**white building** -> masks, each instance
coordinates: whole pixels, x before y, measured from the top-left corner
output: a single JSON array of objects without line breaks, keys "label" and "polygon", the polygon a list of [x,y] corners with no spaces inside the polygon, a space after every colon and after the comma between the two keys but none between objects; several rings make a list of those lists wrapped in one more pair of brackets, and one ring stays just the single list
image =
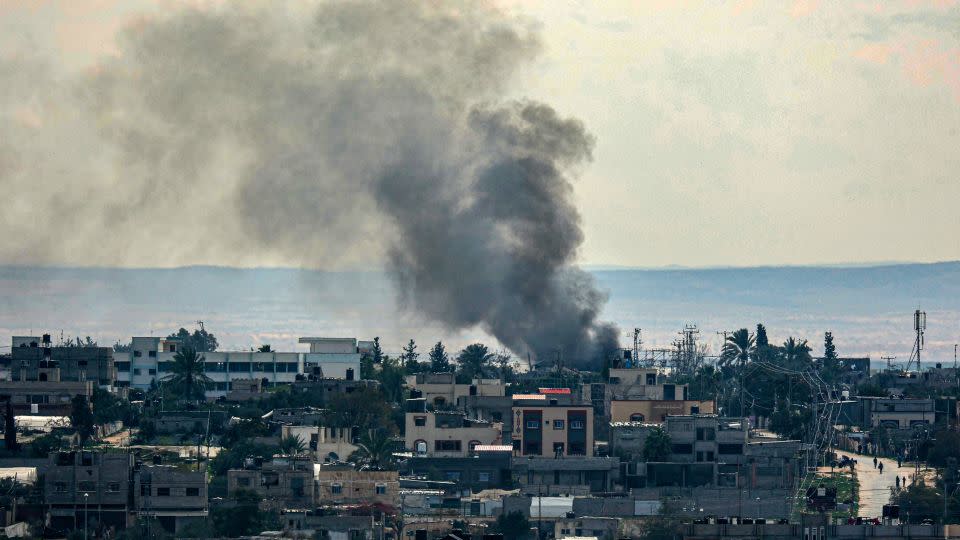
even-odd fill
[{"label": "white building", "polygon": [[[356,339],[332,338],[301,338],[301,343],[310,343],[312,352],[257,352],[247,351],[202,353],[206,375],[214,382],[205,394],[209,400],[225,395],[232,389],[232,381],[240,379],[259,379],[265,381],[267,386],[294,382],[298,376],[319,375],[326,378],[352,379],[360,376],[360,355],[357,351]],[[133,337],[130,352],[114,352],[118,385],[148,390],[155,380],[158,384],[172,372],[172,364],[180,342],[157,337]]]}]

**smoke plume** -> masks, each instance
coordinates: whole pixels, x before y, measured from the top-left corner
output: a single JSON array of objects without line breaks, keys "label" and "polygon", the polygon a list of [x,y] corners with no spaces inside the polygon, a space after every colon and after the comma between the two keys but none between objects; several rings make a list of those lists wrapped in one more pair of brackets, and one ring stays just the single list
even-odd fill
[{"label": "smoke plume", "polygon": [[150,266],[207,262],[253,265],[275,262],[322,268],[385,264],[405,306],[453,328],[481,327],[518,355],[563,356],[567,363],[592,361],[616,346],[616,329],[598,320],[605,299],[588,274],[572,265],[583,238],[578,211],[571,203],[571,179],[591,155],[594,142],[580,121],[564,117],[543,103],[503,99],[514,74],[538,54],[539,42],[535,29],[481,4],[352,1],[326,3],[306,9],[302,4],[191,9],[135,22],[118,37],[118,52],[81,75],[66,75],[42,57],[19,54],[0,58],[0,78],[11,82],[0,96],[0,187],[12,196],[0,222],[10,234],[0,242],[0,255],[6,262]]}]

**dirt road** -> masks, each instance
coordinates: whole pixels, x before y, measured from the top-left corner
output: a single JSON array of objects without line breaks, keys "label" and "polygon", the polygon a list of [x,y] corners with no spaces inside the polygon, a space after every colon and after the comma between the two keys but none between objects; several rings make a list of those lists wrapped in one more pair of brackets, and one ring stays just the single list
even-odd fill
[{"label": "dirt road", "polygon": [[896,477],[907,477],[908,481],[915,470],[906,464],[898,469],[896,460],[885,458],[878,458],[878,464],[883,463],[883,472],[873,466],[873,456],[862,455],[845,452],[837,452],[841,455],[846,455],[853,459],[857,460],[856,471],[859,484],[859,515],[863,517],[882,517],[882,506],[889,503],[891,490],[896,484]]}]

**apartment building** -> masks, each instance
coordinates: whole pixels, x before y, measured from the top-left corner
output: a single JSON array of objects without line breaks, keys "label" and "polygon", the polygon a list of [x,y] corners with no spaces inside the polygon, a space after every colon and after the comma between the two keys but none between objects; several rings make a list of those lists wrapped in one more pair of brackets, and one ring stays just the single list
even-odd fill
[{"label": "apartment building", "polygon": [[418,456],[461,457],[470,455],[477,445],[492,445],[501,443],[503,439],[502,424],[467,418],[465,413],[458,411],[425,411],[425,400],[419,399],[408,400],[408,410],[405,421],[405,447]]},{"label": "apartment building", "polygon": [[712,401],[690,400],[611,400],[609,404],[610,422],[665,422],[669,416],[707,414],[714,414],[716,404]]},{"label": "apartment building", "polygon": [[[57,363],[51,360],[41,360],[33,378],[25,371],[17,381],[0,381],[0,401],[10,401],[15,414],[34,414],[54,416],[68,416],[72,408],[72,399],[79,394],[85,396],[89,403],[93,395],[95,382],[91,380],[79,381],[61,381],[61,373]],[[42,349],[49,352],[51,349]]]},{"label": "apartment building", "polygon": [[[688,385],[671,383],[654,368],[611,368],[606,382],[585,384],[581,389],[580,394],[582,399],[591,403],[597,416],[615,422],[662,422],[668,415],[687,414],[709,414],[715,412],[715,404],[711,401],[689,400]],[[597,427],[606,428],[606,424]]]},{"label": "apartment building", "polygon": [[134,509],[130,495],[130,488],[135,457],[127,453],[99,453],[87,451],[55,452],[48,456],[47,470],[44,474],[44,502],[53,528],[82,530],[86,519],[89,530],[94,531],[101,527],[125,528],[132,522]]},{"label": "apartment building", "polygon": [[309,345],[310,351],[303,355],[304,373],[317,378],[329,378],[351,380],[359,379],[361,352],[357,339],[350,338],[301,337],[299,343]]},{"label": "apartment building", "polygon": [[420,373],[406,377],[406,386],[414,391],[416,396],[425,399],[428,404],[435,407],[453,406],[462,398],[472,396],[495,397],[505,397],[505,384],[499,379],[473,379],[470,384],[456,384],[454,373]]},{"label": "apartment building", "polygon": [[322,504],[383,504],[399,508],[400,504],[400,492],[398,471],[355,470],[351,465],[341,464],[330,464],[316,467],[315,472],[318,502]]},{"label": "apartment building", "polygon": [[749,431],[745,421],[738,418],[721,418],[716,416],[686,415],[667,417],[664,426],[671,439],[672,447],[670,461],[680,463],[705,462],[742,463],[746,445],[749,439]]},{"label": "apartment building", "polygon": [[261,496],[266,503],[281,508],[311,508],[314,503],[314,476],[312,459],[292,458],[276,458],[267,462],[252,458],[247,460],[243,469],[232,469],[227,472],[227,488],[229,496],[235,496],[238,490],[247,490],[255,492]]},{"label": "apartment building", "polygon": [[203,471],[187,471],[168,465],[142,465],[134,472],[133,489],[135,507],[139,516],[158,520],[166,530],[176,534],[189,524],[206,519],[208,515],[208,500],[206,476]]},{"label": "apartment building", "polygon": [[289,425],[283,424],[281,428],[281,440],[291,436],[300,439],[310,452],[314,454],[316,462],[335,461],[345,460],[360,447],[353,443],[357,439],[354,428],[339,428],[311,425]]},{"label": "apartment building", "polygon": [[515,456],[546,457],[593,457],[594,435],[593,425],[594,419],[592,408],[588,405],[562,404],[559,398],[542,394],[536,395],[514,396],[512,438]]},{"label": "apartment building", "polygon": [[42,381],[46,375],[45,372],[53,362],[59,370],[60,381],[84,382],[91,381],[98,386],[108,389],[116,384],[117,376],[113,351],[111,347],[52,346],[49,333],[42,336],[14,336],[12,340],[10,374],[12,381]]}]

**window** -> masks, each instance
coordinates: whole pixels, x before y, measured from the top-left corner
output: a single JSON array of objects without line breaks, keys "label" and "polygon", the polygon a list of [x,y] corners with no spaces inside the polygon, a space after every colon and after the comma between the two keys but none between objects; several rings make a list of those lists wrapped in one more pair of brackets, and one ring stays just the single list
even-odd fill
[{"label": "window", "polygon": [[445,480],[450,481],[459,482],[461,477],[461,471],[445,471],[444,476]]},{"label": "window", "polygon": [[706,454],[706,461],[711,462],[715,461],[715,455],[713,451],[707,451]]},{"label": "window", "polygon": [[246,372],[250,371],[250,362],[237,362],[235,363],[229,363],[228,366],[229,372]]},{"label": "window", "polygon": [[418,455],[426,455],[427,451],[427,445],[426,441],[422,440],[417,440],[414,444],[414,449]]},{"label": "window", "polygon": [[130,362],[115,362],[115,366],[118,372],[129,372],[130,370]]},{"label": "window", "polygon": [[618,377],[610,377],[608,382],[612,385],[619,385],[621,381],[622,380]]},{"label": "window", "polygon": [[718,454],[725,455],[738,455],[743,453],[743,448],[741,444],[718,444]]},{"label": "window", "polygon": [[116,482],[113,482],[108,484],[107,491],[112,493],[116,493],[120,492],[120,484]]},{"label": "window", "polygon": [[63,493],[67,492],[67,486],[66,482],[56,482],[55,485],[55,492],[58,493]]},{"label": "window", "polygon": [[91,481],[80,481],[78,484],[78,492],[85,492],[89,493],[96,492],[96,486],[95,482]]},{"label": "window", "polygon": [[134,375],[141,375],[141,369],[139,368],[134,368]]},{"label": "window", "polygon": [[524,448],[524,455],[541,455],[541,447],[540,442],[536,441],[525,441]]},{"label": "window", "polygon": [[150,483],[145,483],[147,484],[141,484],[140,487],[140,495],[143,496],[149,496],[151,492]]},{"label": "window", "polygon": [[454,451],[458,452],[461,451],[461,441],[457,440],[436,440],[435,443],[435,450],[439,452],[450,452]]},{"label": "window", "polygon": [[563,420],[554,420],[553,424],[553,428],[556,430],[563,430],[564,428],[565,421]]},{"label": "window", "polygon": [[200,496],[200,488],[196,487],[187,487],[186,490],[186,496],[191,497],[195,497]]},{"label": "window", "polygon": [[426,425],[426,417],[424,416],[415,416],[414,419],[414,425],[420,427],[422,427]]},{"label": "window", "polygon": [[656,374],[654,373],[650,373],[646,374],[646,385],[650,386],[655,385],[656,385]]},{"label": "window", "polygon": [[527,420],[526,423],[526,429],[533,430],[537,430],[540,428],[540,424],[539,420]]},{"label": "window", "polygon": [[486,471],[481,471],[477,472],[477,481],[480,482],[485,482],[483,483],[489,482],[491,477],[491,473]]},{"label": "window", "polygon": [[170,488],[168,487],[158,487],[156,491],[156,495],[159,496],[170,496]]},{"label": "window", "polygon": [[375,489],[375,493],[378,495],[385,495],[386,493],[386,485],[384,484],[376,484]]},{"label": "window", "polygon": [[584,428],[584,421],[580,420],[571,420],[570,423],[570,429],[573,430],[583,430]]},{"label": "window", "polygon": [[571,442],[569,448],[568,454],[571,455],[581,456],[586,455],[585,447],[584,443],[575,442]]},{"label": "window", "polygon": [[693,444],[672,444],[672,453],[677,454],[684,454],[688,455],[693,453]]},{"label": "window", "polygon": [[707,427],[705,428],[701,427],[696,429],[696,439],[699,441],[711,441],[715,440],[716,436],[715,429],[711,427]]},{"label": "window", "polygon": [[156,358],[157,356],[157,351],[149,351],[148,353],[148,357],[152,358]]},{"label": "window", "polygon": [[237,485],[241,487],[249,487],[251,483],[249,477],[242,477],[237,479]]},{"label": "window", "polygon": [[633,422],[643,422],[645,419],[644,415],[640,413],[635,413],[630,415],[630,421]]},{"label": "window", "polygon": [[152,368],[148,370],[148,374],[151,375],[156,375],[156,369],[152,369]]},{"label": "window", "polygon": [[140,351],[135,350],[132,355],[136,358],[142,357],[142,352]]},{"label": "window", "polygon": [[495,422],[502,422],[503,416],[501,412],[492,412],[491,415],[491,419]]},{"label": "window", "polygon": [[342,485],[338,483],[335,483],[331,485],[331,493],[334,495],[341,495],[342,493]]}]

